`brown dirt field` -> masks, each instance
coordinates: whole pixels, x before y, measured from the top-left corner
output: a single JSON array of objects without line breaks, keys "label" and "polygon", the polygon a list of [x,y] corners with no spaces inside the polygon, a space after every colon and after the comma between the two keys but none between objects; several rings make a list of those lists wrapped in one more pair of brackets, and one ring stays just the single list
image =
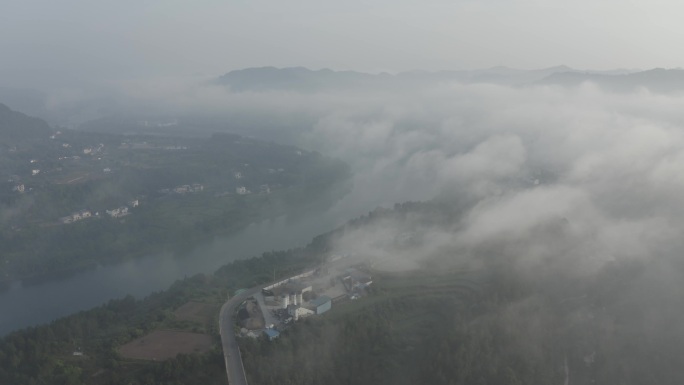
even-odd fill
[{"label": "brown dirt field", "polygon": [[177,320],[184,321],[204,322],[213,315],[213,306],[209,304],[199,302],[189,301],[178,308],[173,312]]},{"label": "brown dirt field", "polygon": [[159,330],[139,338],[124,345],[119,349],[121,356],[128,358],[159,361],[174,358],[177,354],[182,353],[188,354],[193,353],[202,353],[210,350],[213,343],[211,336],[204,334],[179,331],[165,330]]}]

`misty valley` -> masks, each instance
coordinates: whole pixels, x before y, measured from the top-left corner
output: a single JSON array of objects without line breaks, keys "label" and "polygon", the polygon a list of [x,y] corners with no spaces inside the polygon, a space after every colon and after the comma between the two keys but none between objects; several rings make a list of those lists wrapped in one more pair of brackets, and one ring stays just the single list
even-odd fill
[{"label": "misty valley", "polygon": [[228,134],[217,134],[207,139],[148,136],[95,134],[70,130],[52,131],[45,122],[30,118],[0,105],[0,140],[2,151],[0,197],[3,207],[0,249],[0,272],[3,282],[78,268],[93,264],[114,262],[135,256],[172,249],[180,253],[214,236],[234,233],[251,223],[288,214],[293,215],[328,206],[343,195],[348,172],[345,165],[314,153]]},{"label": "misty valley", "polygon": [[370,72],[292,67],[247,67],[220,75],[146,76],[104,80],[33,88],[0,84],[0,384],[129,385],[408,384],[514,385],[521,384],[682,384],[684,341],[684,220],[683,70],[678,68],[580,70],[565,65],[527,70],[498,66],[481,69]]}]

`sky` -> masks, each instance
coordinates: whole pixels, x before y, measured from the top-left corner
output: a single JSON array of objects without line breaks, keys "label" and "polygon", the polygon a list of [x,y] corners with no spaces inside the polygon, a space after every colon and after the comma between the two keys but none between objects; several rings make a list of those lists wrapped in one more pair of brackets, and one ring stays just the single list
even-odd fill
[{"label": "sky", "polygon": [[679,67],[684,60],[684,53],[680,49],[684,28],[679,19],[684,7],[680,2],[668,0],[577,0],[572,2],[556,0],[421,0],[332,1],[294,0],[285,2],[260,0],[138,1],[95,2],[83,0],[48,1],[44,0],[1,0],[0,5],[0,85],[63,85],[79,81],[135,79],[156,76],[216,76],[235,69],[259,66],[326,68],[375,72],[390,71],[482,68],[501,65],[527,69],[548,67],[562,64],[581,69]]}]

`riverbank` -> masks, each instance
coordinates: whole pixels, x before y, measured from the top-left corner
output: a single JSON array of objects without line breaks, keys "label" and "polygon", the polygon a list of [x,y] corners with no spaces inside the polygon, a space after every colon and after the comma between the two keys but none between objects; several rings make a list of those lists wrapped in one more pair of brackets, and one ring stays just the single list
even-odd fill
[{"label": "riverbank", "polygon": [[271,250],[285,250],[302,246],[311,240],[312,235],[336,228],[342,223],[339,213],[330,211],[295,217],[284,216],[248,225],[245,229],[226,237],[216,237],[183,254],[173,252],[146,255],[119,263],[103,264],[55,279],[37,281],[27,284],[16,281],[0,293],[0,305],[3,315],[0,319],[0,336],[20,328],[45,323],[66,315],[98,306],[112,299],[121,298],[130,294],[140,299],[154,292],[166,289],[177,280],[200,273],[210,273],[222,266],[236,260],[250,258]]}]

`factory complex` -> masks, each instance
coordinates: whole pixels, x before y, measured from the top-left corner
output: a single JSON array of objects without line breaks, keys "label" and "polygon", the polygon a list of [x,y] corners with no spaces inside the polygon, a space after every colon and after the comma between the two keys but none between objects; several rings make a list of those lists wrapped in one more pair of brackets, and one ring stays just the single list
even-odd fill
[{"label": "factory complex", "polygon": [[349,267],[349,261],[345,257],[333,256],[328,263],[322,266],[282,280],[267,286],[244,303],[241,310],[242,314],[240,324],[241,336],[257,337],[263,333],[270,341],[278,338],[280,332],[289,325],[304,318],[323,314],[331,310],[335,305],[348,300],[354,300],[364,296],[368,287],[372,284],[372,276],[357,267]]}]

